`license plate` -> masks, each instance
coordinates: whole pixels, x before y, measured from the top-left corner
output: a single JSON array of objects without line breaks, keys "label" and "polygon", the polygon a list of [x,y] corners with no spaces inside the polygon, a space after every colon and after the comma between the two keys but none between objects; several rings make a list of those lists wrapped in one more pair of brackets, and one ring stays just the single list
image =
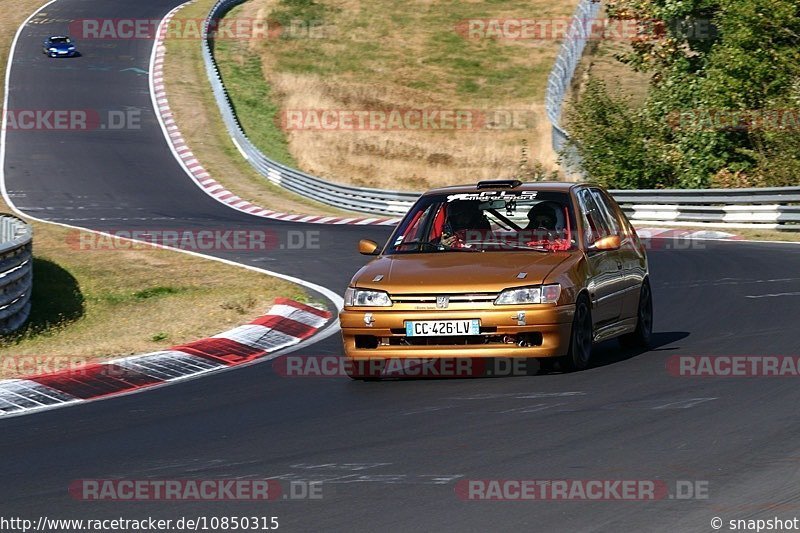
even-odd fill
[{"label": "license plate", "polygon": [[465,319],[463,320],[439,320],[417,321],[405,321],[406,336],[449,336],[480,335],[480,319]]}]

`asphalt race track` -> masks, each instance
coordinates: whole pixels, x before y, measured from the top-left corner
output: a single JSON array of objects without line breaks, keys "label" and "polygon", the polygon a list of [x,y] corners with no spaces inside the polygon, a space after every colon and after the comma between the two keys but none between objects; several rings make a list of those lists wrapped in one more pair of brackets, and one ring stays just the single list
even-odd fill
[{"label": "asphalt race track", "polygon": [[[0,421],[0,516],[67,518],[178,518],[182,516],[279,516],[282,531],[364,530],[711,531],[710,518],[791,517],[800,513],[800,425],[796,424],[800,390],[791,378],[696,378],[671,376],[664,367],[673,355],[799,355],[796,329],[800,312],[800,246],[703,241],[687,249],[671,249],[668,240],[649,253],[656,310],[656,349],[646,353],[624,351],[613,341],[596,348],[597,365],[587,372],[484,379],[415,380],[361,383],[346,380],[279,377],[267,362],[151,391]],[[187,177],[170,152],[153,113],[146,75],[132,69],[147,69],[152,42],[141,40],[79,41],[82,58],[52,61],[40,53],[44,36],[63,32],[71,18],[159,19],[177,4],[176,0],[59,0],[25,27],[13,57],[9,109],[135,109],[141,111],[141,129],[76,131],[8,131],[5,170],[7,190],[20,210],[43,219],[95,229],[267,229],[282,237],[289,231],[320,230],[321,251],[274,249],[267,252],[214,252],[221,257],[302,278],[342,293],[352,273],[366,260],[355,251],[359,238],[385,239],[390,229],[378,227],[310,226],[272,221],[239,213],[212,200]],[[324,480],[322,500],[260,502],[94,502],[73,500],[67,489],[74,479],[245,479],[277,476],[285,480]],[[459,479],[616,479],[708,482],[708,499],[641,501],[492,502],[460,500],[455,490]],[[335,335],[304,350],[305,355],[340,354],[339,338]]]}]

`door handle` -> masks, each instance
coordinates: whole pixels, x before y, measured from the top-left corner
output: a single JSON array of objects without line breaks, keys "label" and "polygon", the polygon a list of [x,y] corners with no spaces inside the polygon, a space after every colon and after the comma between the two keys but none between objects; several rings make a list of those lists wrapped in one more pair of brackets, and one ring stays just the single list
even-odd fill
[{"label": "door handle", "polygon": [[623,266],[622,262],[618,261],[617,262],[617,266],[618,270],[622,270]]}]

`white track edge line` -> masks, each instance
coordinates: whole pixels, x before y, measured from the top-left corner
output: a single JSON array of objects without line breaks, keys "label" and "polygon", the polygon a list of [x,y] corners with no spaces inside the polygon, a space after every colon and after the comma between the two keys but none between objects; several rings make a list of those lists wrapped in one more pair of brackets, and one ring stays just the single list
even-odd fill
[{"label": "white track edge line", "polygon": [[[131,242],[144,243],[155,248],[164,249],[261,273],[296,284],[323,295],[331,301],[339,312],[345,303],[342,297],[326,287],[292,276],[196,252],[115,236],[108,233],[59,222],[45,220],[24,213],[15,205],[8,194],[5,177],[5,168],[7,113],[3,113],[2,122],[0,126],[0,193],[7,204],[17,216],[39,222],[87,232]],[[260,358],[240,365],[223,367],[161,383],[112,395],[86,400],[78,399],[60,404],[39,407],[0,416],[1,420],[36,412],[109,399],[147,391],[205,376],[209,373],[231,371],[271,360],[323,340],[339,331],[339,321],[335,312],[327,326],[318,330],[314,335],[294,345],[284,348]],[[32,19],[43,10],[59,0],[51,0],[41,6],[22,22],[18,28],[10,47],[6,69],[4,87],[3,110],[7,109],[8,105],[11,71],[17,43],[22,32]],[[150,62],[154,60],[157,43],[154,39]],[[191,2],[191,0],[173,9],[170,13]],[[157,108],[153,110],[162,122]]]}]

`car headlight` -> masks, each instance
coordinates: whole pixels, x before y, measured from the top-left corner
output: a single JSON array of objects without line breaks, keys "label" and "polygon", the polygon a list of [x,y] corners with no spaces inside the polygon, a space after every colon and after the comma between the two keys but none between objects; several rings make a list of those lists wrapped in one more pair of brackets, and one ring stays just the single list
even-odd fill
[{"label": "car headlight", "polygon": [[353,288],[348,288],[345,293],[345,306],[385,307],[392,306],[392,302],[387,292],[382,291]]},{"label": "car headlight", "polygon": [[48,51],[52,52],[56,52],[58,50],[54,47],[52,47],[48,49],[50,50]]},{"label": "car headlight", "polygon": [[502,292],[495,301],[495,305],[535,304],[546,303],[557,303],[561,293],[561,286],[558,284],[546,285],[507,289]]}]

